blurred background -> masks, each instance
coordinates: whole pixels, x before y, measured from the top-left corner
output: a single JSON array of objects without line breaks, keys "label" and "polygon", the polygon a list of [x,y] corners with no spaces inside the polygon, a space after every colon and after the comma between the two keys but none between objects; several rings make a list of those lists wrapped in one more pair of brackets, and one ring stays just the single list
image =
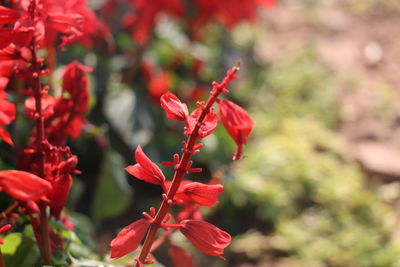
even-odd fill
[{"label": "blurred background", "polygon": [[[191,253],[198,266],[309,266],[400,266],[400,233],[399,228],[400,188],[400,2],[395,0],[335,0],[184,1],[183,9],[180,1],[109,1],[94,1],[90,3],[110,30],[112,36],[89,46],[75,45],[58,54],[60,69],[52,75],[56,85],[61,76],[62,65],[76,59],[95,69],[91,75],[92,105],[82,138],[70,142],[73,152],[78,155],[81,175],[75,179],[68,210],[82,244],[90,247],[90,251],[78,247],[72,254],[88,258],[94,252],[104,255],[109,252],[109,242],[121,228],[138,219],[143,211],[160,203],[161,189],[129,176],[123,168],[134,163],[134,151],[139,143],[154,162],[169,161],[180,149],[183,126],[167,119],[159,104],[159,97],[167,90],[171,90],[193,110],[197,101],[206,99],[212,80],[220,81],[238,59],[242,62],[238,79],[231,83],[229,98],[248,110],[256,124],[244,152],[244,158],[236,162],[230,161],[236,146],[222,126],[204,140],[205,146],[193,159],[195,167],[203,167],[203,172],[189,178],[206,183],[216,176],[224,186],[218,206],[202,210],[204,218],[233,235],[232,244],[225,250],[226,261],[202,254],[177,233],[172,238]],[[172,266],[165,248],[155,251],[156,266]],[[116,265],[132,260],[132,253],[128,258],[109,262]],[[171,168],[162,168],[167,178],[173,175]]]}]

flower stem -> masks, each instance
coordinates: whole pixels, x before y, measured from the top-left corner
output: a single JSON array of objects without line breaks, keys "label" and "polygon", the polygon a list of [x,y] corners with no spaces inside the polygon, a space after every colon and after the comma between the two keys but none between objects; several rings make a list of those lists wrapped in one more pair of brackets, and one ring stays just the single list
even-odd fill
[{"label": "flower stem", "polygon": [[[43,144],[45,140],[44,124],[41,99],[42,93],[42,87],[40,78],[41,72],[41,64],[38,60],[37,55],[37,48],[35,38],[34,36],[31,42],[32,62],[31,68],[32,74],[32,89],[35,100],[35,107],[36,111],[35,120],[35,131],[36,135],[35,139],[36,147],[36,157],[38,169],[38,176],[44,179],[44,172],[45,154],[43,148]],[[51,264],[51,255],[50,242],[48,228],[47,204],[42,201],[39,203],[40,209],[40,222],[41,242],[37,240],[40,247],[42,260],[45,265]],[[30,10],[32,19],[34,19],[36,6],[35,1],[31,1]]]},{"label": "flower stem", "polygon": [[150,251],[156,235],[164,218],[168,212],[171,205],[169,200],[173,199],[185,174],[186,174],[189,162],[191,158],[194,145],[198,139],[199,134],[199,130],[206,116],[215,102],[217,101],[218,96],[222,93],[229,82],[236,77],[235,75],[239,68],[238,64],[230,70],[224,80],[219,84],[214,82],[211,94],[204,107],[192,132],[189,136],[183,148],[182,156],[174,174],[172,182],[167,194],[167,198],[163,200],[156,214],[147,234],[141,251],[137,260],[136,267],[142,267]]}]

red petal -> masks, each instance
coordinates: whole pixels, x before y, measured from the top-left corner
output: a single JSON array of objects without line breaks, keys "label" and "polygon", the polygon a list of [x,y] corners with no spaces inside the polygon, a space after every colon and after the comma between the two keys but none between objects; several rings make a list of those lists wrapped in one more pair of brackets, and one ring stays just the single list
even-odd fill
[{"label": "red petal", "polygon": [[[199,131],[199,137],[202,138],[212,133],[218,125],[218,118],[216,113],[211,110],[210,111],[206,116],[203,121],[203,124],[200,126]],[[198,108],[192,112],[188,120],[188,126],[185,130],[185,135],[190,135],[193,131],[198,121],[200,115],[202,111],[202,109]]]},{"label": "red petal", "polygon": [[174,267],[195,267],[195,265],[190,255],[182,248],[178,246],[171,244],[169,250],[169,254],[170,256]]},{"label": "red petal", "polygon": [[30,18],[26,18],[24,19],[18,20],[14,27],[13,36],[13,43],[19,46],[28,46],[33,36],[35,28],[34,27],[34,23],[32,19]]},{"label": "red petal", "polygon": [[195,182],[187,184],[183,187],[183,193],[187,195],[192,201],[200,205],[207,206],[211,206],[217,203],[218,196],[221,191],[222,191],[223,187],[223,186],[219,184],[217,185],[209,185],[201,183]]},{"label": "red petal", "polygon": [[118,258],[123,256],[133,251],[138,247],[144,236],[150,224],[150,222],[146,219],[141,219],[127,226],[121,230],[117,237],[112,240],[111,245],[111,258]]},{"label": "red petal", "polygon": [[150,79],[148,83],[149,92],[153,101],[157,102],[164,93],[168,91],[168,86],[170,82],[171,78],[171,74],[167,72],[163,72],[163,73],[157,75]]},{"label": "red petal", "polygon": [[50,201],[51,213],[56,219],[60,219],[60,216],[61,212],[65,205],[68,197],[69,192],[73,182],[72,177],[70,174],[62,174],[56,177],[55,177],[54,181],[51,182],[53,189],[49,197]]},{"label": "red petal", "polygon": [[167,118],[173,120],[185,121],[187,119],[188,115],[188,110],[186,104],[182,103],[174,94],[168,91],[168,92],[162,95],[160,99],[161,106],[163,107],[166,112]]},{"label": "red petal", "polygon": [[247,139],[254,125],[254,123],[248,114],[244,109],[230,101],[226,100],[222,100],[224,101],[220,101],[219,108],[220,116],[223,124],[226,129],[238,146],[238,150],[235,154],[236,158],[240,157],[242,145],[247,143]]},{"label": "red petal", "polygon": [[147,182],[157,184],[163,184],[165,180],[165,177],[162,172],[157,165],[150,160],[144,153],[140,145],[138,145],[135,154],[135,159],[137,162],[137,164],[128,166],[125,170],[132,175],[138,178]]},{"label": "red petal", "polygon": [[52,189],[51,184],[47,181],[31,173],[23,171],[13,170],[9,170],[7,171],[0,171],[0,185],[7,194],[16,199],[22,201],[26,201],[30,200],[37,201],[42,197],[48,194]]},{"label": "red petal", "polygon": [[2,94],[1,96],[0,94],[0,125],[7,125],[11,123],[15,118],[16,113],[15,106],[14,104],[3,98],[7,97],[6,96],[6,94]]},{"label": "red petal", "polygon": [[0,49],[2,49],[8,46],[12,41],[13,37],[12,33],[12,29],[8,28],[2,28],[4,29],[0,29]]},{"label": "red petal", "polygon": [[[46,118],[50,117],[54,112],[54,105],[55,101],[53,97],[49,95],[42,95],[41,100],[41,106],[42,112],[41,112],[43,117]],[[25,100],[25,107],[27,112],[26,116],[34,118],[36,111],[36,103],[35,98],[32,96]]]},{"label": "red petal", "polygon": [[77,14],[72,14],[52,13],[48,13],[47,22],[46,20],[46,25],[51,27],[57,31],[61,33],[68,34],[80,35],[82,34],[80,30],[79,30],[81,27],[83,22],[83,18],[81,15]]},{"label": "red petal", "polygon": [[13,142],[10,135],[4,128],[0,127],[0,139],[1,139],[8,144],[12,146],[15,144]]},{"label": "red petal", "polygon": [[231,241],[231,236],[227,233],[223,231],[215,226],[209,223],[203,221],[189,220],[185,220],[180,222],[181,227],[180,230],[191,242],[194,245],[201,251],[207,254],[220,257],[224,253],[224,248],[228,246]]},{"label": "red petal", "polygon": [[19,15],[18,11],[9,8],[3,7],[5,6],[0,6],[0,25],[11,23],[15,22],[19,17]]}]

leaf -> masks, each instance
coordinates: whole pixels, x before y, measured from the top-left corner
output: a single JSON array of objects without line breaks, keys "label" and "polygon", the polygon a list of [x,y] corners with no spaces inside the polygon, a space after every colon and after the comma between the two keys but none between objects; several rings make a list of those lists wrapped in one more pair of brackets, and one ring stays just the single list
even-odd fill
[{"label": "leaf", "polygon": [[7,235],[4,239],[4,244],[1,249],[5,260],[6,266],[32,266],[36,263],[39,258],[39,251],[34,240],[31,239],[24,236],[20,233],[12,233]]},{"label": "leaf", "polygon": [[132,196],[132,192],[127,182],[124,167],[123,160],[121,156],[115,152],[111,151],[107,153],[104,161],[94,198],[92,209],[92,217],[96,220],[114,217],[125,211],[129,204]]}]

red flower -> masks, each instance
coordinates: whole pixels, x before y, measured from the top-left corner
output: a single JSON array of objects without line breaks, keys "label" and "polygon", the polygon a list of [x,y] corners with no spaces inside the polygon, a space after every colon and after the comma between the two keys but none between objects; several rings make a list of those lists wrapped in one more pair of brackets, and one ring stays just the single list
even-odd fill
[{"label": "red flower", "polygon": [[0,186],[2,190],[3,190],[12,197],[20,201],[26,201],[31,200],[36,201],[45,196],[50,192],[52,188],[49,182],[31,173],[23,171],[13,170],[8,170],[6,171],[0,171]]},{"label": "red flower", "polygon": [[61,157],[55,160],[59,162],[54,162],[54,166],[52,166],[53,172],[58,173],[52,177],[51,182],[53,189],[49,195],[51,211],[51,213],[56,219],[60,219],[60,214],[66,203],[68,198],[69,192],[71,188],[73,181],[72,177],[70,173],[74,171],[78,161],[77,157],[74,155],[68,155],[69,158],[64,161]]},{"label": "red flower", "polygon": [[4,94],[6,93],[0,91],[0,138],[4,140],[7,144],[13,145],[13,143],[9,134],[3,127],[11,123],[15,118],[16,112],[14,104],[13,104],[7,100],[6,99],[7,94]]},{"label": "red flower", "polygon": [[158,101],[162,95],[168,91],[168,86],[170,82],[171,78],[171,76],[169,72],[163,72],[158,74],[151,78],[148,82],[148,87],[150,96],[153,101],[158,103]]},{"label": "red flower", "polygon": [[[218,117],[216,113],[211,109],[204,119],[201,126],[200,127],[198,132],[199,138],[203,138],[207,136],[213,132],[218,125]],[[186,125],[185,131],[185,135],[191,135],[197,123],[202,110],[200,107],[192,112],[188,120],[187,127]]]},{"label": "red flower", "polygon": [[67,136],[73,139],[79,138],[85,121],[84,116],[89,106],[89,82],[86,73],[92,70],[76,61],[74,61],[67,66],[64,71],[61,96],[55,99],[54,110],[54,114],[46,119],[45,122],[46,131],[49,135],[48,140],[55,145],[62,145],[65,143]]},{"label": "red flower", "polygon": [[30,18],[25,18],[17,21],[14,26],[13,33],[13,43],[21,47],[24,46],[28,46],[34,34],[34,21]]},{"label": "red flower", "polygon": [[169,250],[169,254],[170,256],[174,267],[195,267],[195,264],[194,264],[192,259],[184,249],[178,246],[171,244]]},{"label": "red flower", "polygon": [[144,236],[150,224],[149,220],[145,219],[141,219],[127,226],[120,231],[116,238],[113,239],[111,243],[111,258],[118,258],[123,256],[133,251],[138,247]]},{"label": "red flower", "polygon": [[[41,109],[42,109],[41,113],[43,117],[43,118],[47,118],[53,114],[54,112],[53,108],[54,106],[54,99],[52,96],[48,95],[42,95],[41,98]],[[25,100],[25,106],[27,114],[25,114],[29,117],[33,118],[35,117],[36,109],[36,103],[35,98],[32,96]]]},{"label": "red flower", "polygon": [[222,100],[219,104],[219,110],[221,119],[224,126],[237,145],[238,149],[233,156],[233,160],[239,159],[242,152],[242,145],[247,143],[247,139],[254,125],[254,123],[248,114],[244,109],[239,106],[228,100]]},{"label": "red flower", "polygon": [[150,183],[157,184],[163,184],[165,180],[165,177],[162,172],[157,165],[150,160],[144,153],[140,145],[138,146],[135,153],[135,159],[137,164],[126,167],[125,170],[130,174],[137,178]]},{"label": "red flower", "polygon": [[188,110],[186,104],[182,103],[174,94],[168,91],[168,92],[162,95],[160,101],[162,106],[166,112],[167,116],[167,118],[173,120],[186,121],[186,120],[188,116]]},{"label": "red flower", "polygon": [[205,206],[211,206],[219,202],[217,201],[219,193],[223,190],[223,186],[219,184],[217,185],[209,185],[197,182],[193,182],[191,183],[187,183],[180,187],[173,200],[181,200],[185,203],[188,200],[192,201],[200,205]]},{"label": "red flower", "polygon": [[180,222],[181,227],[179,229],[191,242],[195,246],[201,251],[207,254],[223,258],[222,255],[225,247],[229,245],[231,241],[231,236],[227,233],[223,231],[215,226],[209,223],[203,221],[189,220],[185,220]]}]

